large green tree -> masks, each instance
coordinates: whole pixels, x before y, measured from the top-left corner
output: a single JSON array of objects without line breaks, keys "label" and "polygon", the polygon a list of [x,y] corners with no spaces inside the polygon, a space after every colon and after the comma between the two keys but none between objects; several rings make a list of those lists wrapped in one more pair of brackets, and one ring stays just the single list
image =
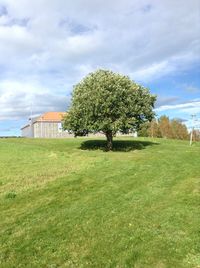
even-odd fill
[{"label": "large green tree", "polygon": [[84,135],[90,132],[103,132],[107,139],[107,149],[111,151],[112,147],[113,136],[119,131],[123,133],[127,133],[138,130],[141,124],[147,121],[151,121],[154,116],[153,108],[156,97],[150,94],[148,89],[132,81],[129,77],[114,73],[114,72],[106,70],[98,70],[97,72],[91,73],[87,76],[79,83],[74,88],[72,98],[72,103],[64,122],[64,128],[73,132],[75,136]]}]

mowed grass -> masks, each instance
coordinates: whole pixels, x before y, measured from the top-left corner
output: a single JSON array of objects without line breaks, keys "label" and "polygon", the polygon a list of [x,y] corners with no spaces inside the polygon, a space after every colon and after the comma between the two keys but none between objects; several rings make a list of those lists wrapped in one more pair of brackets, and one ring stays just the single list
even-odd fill
[{"label": "mowed grass", "polygon": [[105,152],[103,139],[98,140],[83,138],[75,139],[0,139],[0,234],[1,246],[0,267],[133,267],[171,268],[176,267],[200,267],[200,143],[195,143],[191,148],[188,142],[176,140],[119,138],[115,140],[115,147],[113,152]]}]

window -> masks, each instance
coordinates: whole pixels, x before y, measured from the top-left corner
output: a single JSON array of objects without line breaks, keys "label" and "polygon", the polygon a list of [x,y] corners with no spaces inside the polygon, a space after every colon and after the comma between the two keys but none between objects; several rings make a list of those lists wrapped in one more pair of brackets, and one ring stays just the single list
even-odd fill
[{"label": "window", "polygon": [[57,126],[58,124],[58,132],[61,133],[62,131],[62,123],[58,123]]}]

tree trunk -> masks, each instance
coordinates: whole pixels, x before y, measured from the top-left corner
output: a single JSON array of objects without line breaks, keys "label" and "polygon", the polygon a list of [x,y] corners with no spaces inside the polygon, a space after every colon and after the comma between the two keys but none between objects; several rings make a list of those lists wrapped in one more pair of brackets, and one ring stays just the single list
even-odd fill
[{"label": "tree trunk", "polygon": [[107,150],[109,151],[113,149],[113,136],[112,131],[108,131],[106,132],[107,144]]}]

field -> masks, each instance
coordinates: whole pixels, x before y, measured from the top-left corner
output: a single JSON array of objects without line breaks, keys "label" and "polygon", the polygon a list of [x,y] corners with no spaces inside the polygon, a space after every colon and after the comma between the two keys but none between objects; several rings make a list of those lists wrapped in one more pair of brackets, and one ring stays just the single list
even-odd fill
[{"label": "field", "polygon": [[114,152],[105,152],[103,139],[96,140],[83,138],[75,139],[50,140],[34,139],[0,139],[0,238],[1,246],[0,267],[47,267],[51,268],[62,267],[141,267],[165,268],[182,267],[200,267],[200,143],[195,143],[191,148],[188,142],[182,141],[155,139],[135,139],[131,138],[115,139]]}]

